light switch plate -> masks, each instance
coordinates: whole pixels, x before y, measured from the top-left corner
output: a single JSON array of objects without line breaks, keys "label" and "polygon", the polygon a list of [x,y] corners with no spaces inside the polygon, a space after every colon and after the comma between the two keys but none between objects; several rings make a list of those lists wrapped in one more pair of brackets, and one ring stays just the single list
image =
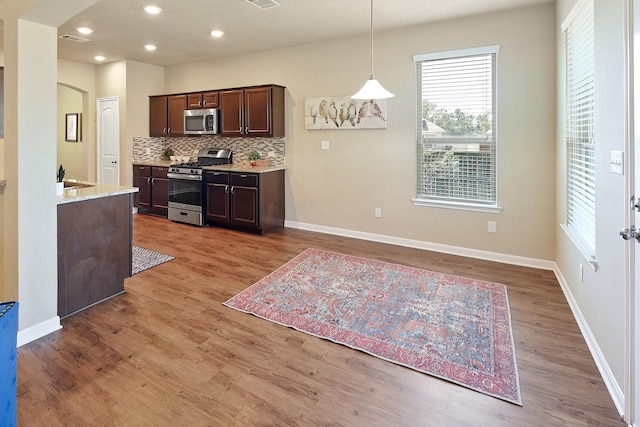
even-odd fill
[{"label": "light switch plate", "polygon": [[611,172],[622,175],[624,174],[624,158],[623,151],[611,151],[610,164]]},{"label": "light switch plate", "polygon": [[321,143],[321,149],[325,150],[329,150],[329,148],[330,144],[328,140],[322,140]]}]

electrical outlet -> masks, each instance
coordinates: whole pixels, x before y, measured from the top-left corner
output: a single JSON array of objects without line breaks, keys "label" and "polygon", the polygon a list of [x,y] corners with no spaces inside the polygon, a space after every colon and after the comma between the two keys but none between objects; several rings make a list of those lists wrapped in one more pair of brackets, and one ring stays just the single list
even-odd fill
[{"label": "electrical outlet", "polygon": [[496,233],[497,229],[497,226],[495,221],[488,221],[488,232],[491,233]]},{"label": "electrical outlet", "polygon": [[374,209],[375,217],[377,218],[381,218],[382,216],[381,208],[376,208]]}]

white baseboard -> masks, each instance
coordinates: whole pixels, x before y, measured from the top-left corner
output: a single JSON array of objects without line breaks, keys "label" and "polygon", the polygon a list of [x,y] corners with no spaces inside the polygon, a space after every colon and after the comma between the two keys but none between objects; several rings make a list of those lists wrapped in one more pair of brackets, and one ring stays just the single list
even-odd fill
[{"label": "white baseboard", "polygon": [[620,386],[615,379],[614,375],[602,353],[597,342],[590,329],[577,303],[565,278],[557,265],[554,272],[564,294],[590,351],[598,369],[617,409],[620,415],[623,416],[625,407],[625,401],[624,394]]},{"label": "white baseboard", "polygon": [[59,316],[55,316],[55,317],[30,327],[23,330],[18,331],[17,338],[17,347],[19,347],[58,330],[62,328]]},{"label": "white baseboard", "polygon": [[517,256],[467,248],[409,239],[371,233],[298,222],[286,220],[285,227],[336,235],[364,240],[432,251],[503,263],[554,271],[556,267],[555,262],[551,261]]}]

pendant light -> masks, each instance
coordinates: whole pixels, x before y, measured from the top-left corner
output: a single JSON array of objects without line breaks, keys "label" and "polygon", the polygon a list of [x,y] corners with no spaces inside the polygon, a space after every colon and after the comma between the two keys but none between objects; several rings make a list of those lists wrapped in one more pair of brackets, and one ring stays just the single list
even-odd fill
[{"label": "pendant light", "polygon": [[370,79],[366,81],[363,87],[355,94],[350,98],[355,99],[382,99],[394,97],[395,95],[384,89],[380,83],[375,78],[373,72],[373,0],[371,0],[371,4],[370,8],[371,18],[370,28],[371,34],[371,50],[370,54],[371,62],[371,74]]}]

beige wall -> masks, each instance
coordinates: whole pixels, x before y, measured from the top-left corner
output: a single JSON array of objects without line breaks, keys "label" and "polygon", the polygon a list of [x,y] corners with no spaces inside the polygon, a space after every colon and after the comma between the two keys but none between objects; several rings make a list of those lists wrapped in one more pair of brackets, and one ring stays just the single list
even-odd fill
[{"label": "beige wall", "polygon": [[[555,144],[555,37],[553,4],[539,6],[428,24],[375,34],[375,75],[385,87],[397,95],[388,102],[389,127],[385,130],[304,130],[304,98],[352,94],[359,89],[369,74],[369,42],[366,36],[343,39],[228,59],[175,66],[167,69],[167,92],[175,92],[272,83],[287,86],[286,163],[286,221],[376,234],[544,260],[554,260],[555,190],[554,186]],[[501,44],[498,63],[498,200],[504,212],[496,214],[414,206],[411,201],[416,191],[415,153],[416,125],[415,54],[474,47]],[[497,221],[497,234],[487,233],[487,221]],[[331,150],[320,150],[320,140],[330,140]],[[374,218],[374,207],[382,208],[382,218]]]},{"label": "beige wall", "polygon": [[63,60],[58,60],[58,84],[64,86],[82,93],[82,105],[80,110],[83,114],[82,119],[82,142],[80,143],[82,150],[82,164],[81,179],[95,181],[96,175],[96,144],[95,129],[96,117],[95,113],[96,107],[96,67],[91,64],[86,64]]},{"label": "beige wall", "polygon": [[81,141],[77,142],[67,142],[65,139],[65,121],[67,113],[83,113],[83,94],[78,91],[59,84],[58,85],[57,110],[58,113],[57,122],[58,129],[57,134],[57,165],[62,164],[65,170],[65,179],[88,179],[83,173],[83,144]]},{"label": "beige wall", "polygon": [[[565,118],[566,92],[564,61],[565,50],[561,25],[578,0],[560,0],[556,2],[557,14],[556,24],[558,77],[557,88],[557,148],[556,189],[557,193],[556,214],[556,259],[566,291],[584,335],[595,348],[592,352],[610,389],[615,402],[620,410],[624,382],[625,334],[625,263],[624,244],[618,233],[625,223],[624,217],[626,197],[624,193],[624,176],[611,173],[609,164],[611,150],[624,150],[625,113],[624,109],[623,52],[623,0],[595,1],[595,108],[594,112],[596,149],[596,254],[598,265],[597,271],[590,268],[588,261],[560,226],[566,222],[566,181]],[[584,265],[584,279],[579,279],[579,265]]]},{"label": "beige wall", "polygon": [[131,164],[133,160],[133,138],[147,136],[149,131],[149,95],[164,93],[165,83],[165,68],[133,61],[126,61],[126,84],[127,100],[126,121],[127,125],[122,132],[121,164],[125,166],[121,170],[121,183],[131,186],[133,181]]}]

